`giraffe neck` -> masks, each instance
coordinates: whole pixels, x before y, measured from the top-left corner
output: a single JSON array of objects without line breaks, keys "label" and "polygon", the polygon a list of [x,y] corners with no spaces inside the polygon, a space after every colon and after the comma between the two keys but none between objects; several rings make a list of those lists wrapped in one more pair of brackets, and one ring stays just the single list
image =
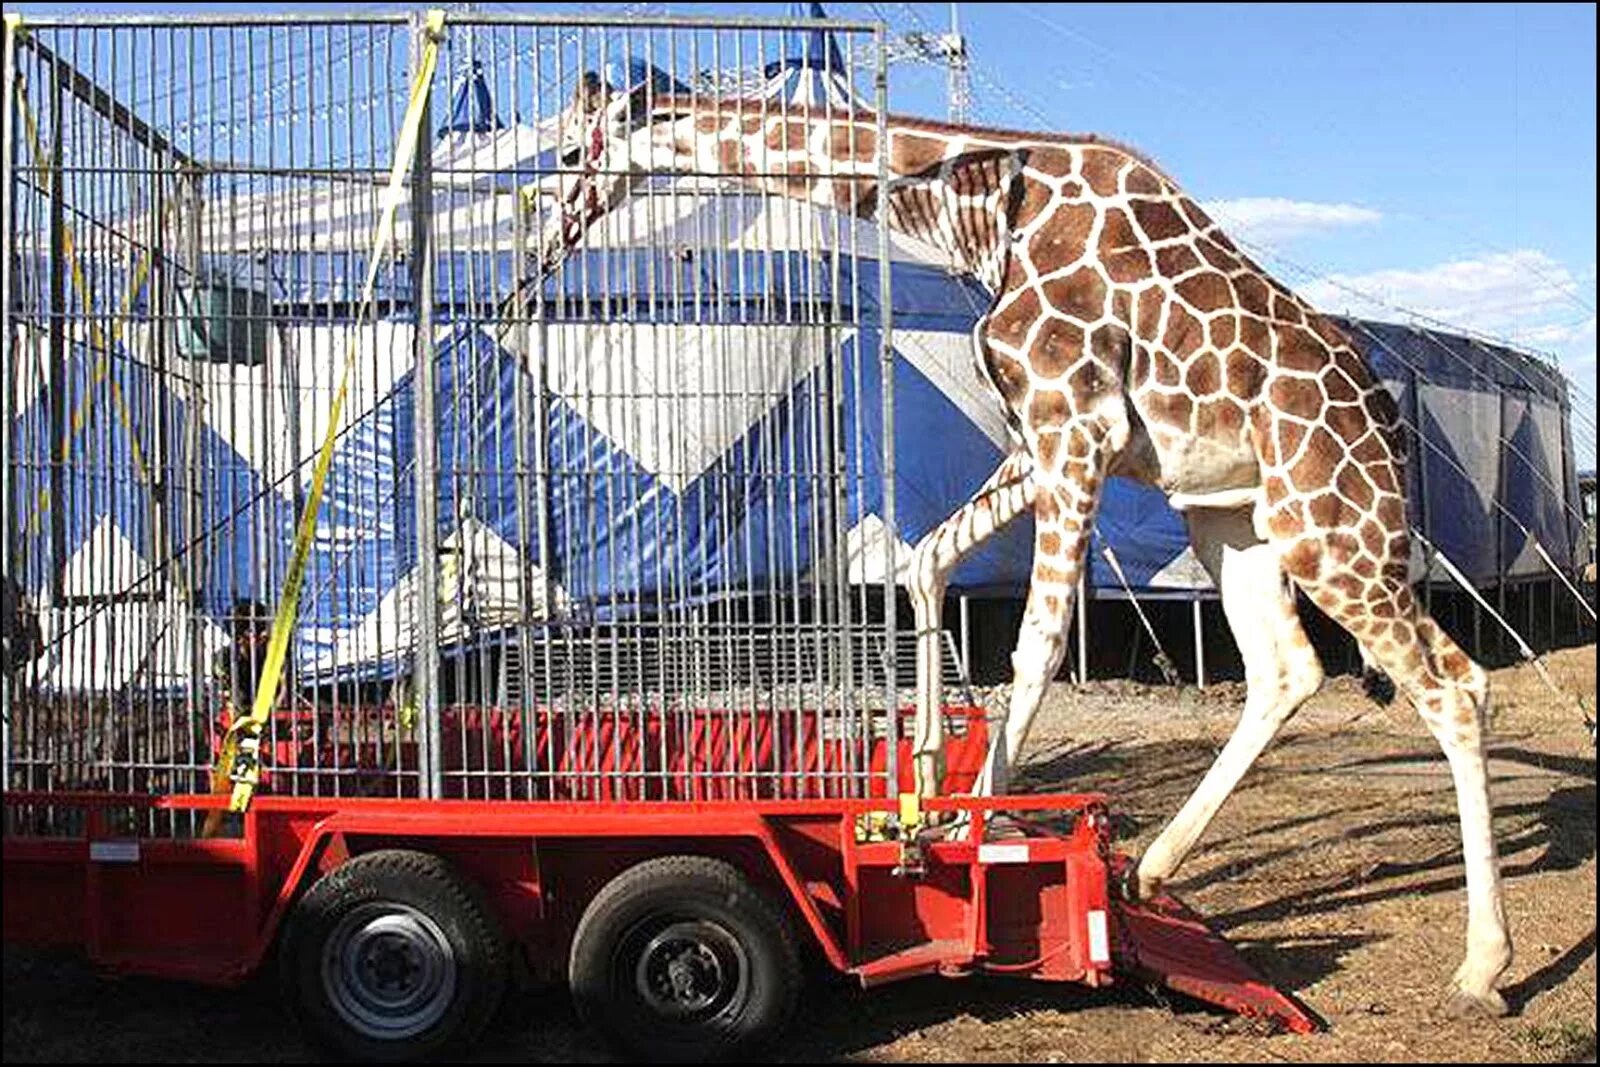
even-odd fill
[{"label": "giraffe neck", "polygon": [[[767,193],[843,211],[859,218],[874,218],[880,207],[879,125],[874,113],[840,114],[774,107],[757,101],[712,104],[700,98],[671,98],[654,104],[651,121],[629,148],[634,160],[647,159],[647,168],[726,175]],[[898,123],[891,115],[886,122],[889,151],[883,166],[889,176],[881,201],[889,229],[937,248],[953,269],[976,278],[992,290],[998,289],[1007,251],[1006,202],[1015,175],[1021,170],[1017,150],[1004,146],[964,153],[961,134]]]}]

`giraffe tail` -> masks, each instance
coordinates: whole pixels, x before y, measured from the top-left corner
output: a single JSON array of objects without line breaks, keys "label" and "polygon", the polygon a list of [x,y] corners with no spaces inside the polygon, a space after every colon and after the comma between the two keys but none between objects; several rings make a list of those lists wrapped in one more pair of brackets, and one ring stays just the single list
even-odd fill
[{"label": "giraffe tail", "polygon": [[1364,665],[1362,673],[1362,687],[1367,696],[1384,708],[1393,702],[1396,694],[1396,687],[1389,675],[1376,666]]}]

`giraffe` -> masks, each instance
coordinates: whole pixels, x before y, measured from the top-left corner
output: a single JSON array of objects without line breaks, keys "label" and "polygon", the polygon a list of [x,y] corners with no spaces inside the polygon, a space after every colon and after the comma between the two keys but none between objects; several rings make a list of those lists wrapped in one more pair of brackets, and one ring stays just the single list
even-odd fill
[{"label": "giraffe", "polygon": [[574,167],[555,181],[561,209],[543,231],[542,261],[558,263],[590,223],[622,203],[647,173],[687,171],[727,176],[747,186],[868,218],[878,212],[880,162],[889,177],[880,195],[889,228],[933,245],[993,294],[972,335],[976,357],[1006,415],[1012,448],[974,497],[914,547],[906,578],[918,634],[917,695],[913,748],[919,791],[932,792],[941,780],[942,724],[937,639],[944,588],[951,569],[1011,521],[1028,512],[1035,520],[1034,564],[1013,662],[1015,684],[973,792],[1002,795],[1045,691],[1059,668],[1090,527],[1107,477],[1123,476],[1159,487],[1185,518],[1193,548],[1215,584],[1245,665],[1248,693],[1236,728],[1195,791],[1142,855],[1123,892],[1148,899],[1173,876],[1222,805],[1275,734],[1322,682],[1322,668],[1297,617],[1296,589],[1356,638],[1366,664],[1383,672],[1411,701],[1447,757],[1455,789],[1466,870],[1467,947],[1446,1001],[1453,1015],[1500,1015],[1507,1009],[1495,986],[1513,956],[1502,900],[1485,758],[1487,676],[1421,608],[1408,585],[1409,535],[1398,408],[1342,331],[1253,262],[1161,168],[1135,149],[1094,135],[1003,131],[887,115],[882,147],[876,115],[675,94],[650,85],[615,91],[590,72],[562,117],[562,157]]}]

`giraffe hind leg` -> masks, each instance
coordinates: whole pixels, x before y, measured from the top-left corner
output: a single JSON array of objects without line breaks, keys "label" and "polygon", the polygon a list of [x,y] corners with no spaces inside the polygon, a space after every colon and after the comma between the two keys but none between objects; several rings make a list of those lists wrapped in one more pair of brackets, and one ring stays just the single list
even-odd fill
[{"label": "giraffe hind leg", "polygon": [[1197,509],[1186,514],[1192,545],[1221,595],[1224,612],[1244,662],[1247,681],[1246,703],[1232,735],[1194,792],[1141,857],[1137,869],[1138,895],[1150,898],[1172,877],[1233,791],[1285,722],[1321,686],[1322,668],[1300,624],[1292,589],[1287,585],[1278,546],[1261,540],[1252,528],[1250,516],[1243,510]]},{"label": "giraffe hind leg", "polygon": [[1305,535],[1290,550],[1291,572],[1317,605],[1358,640],[1372,660],[1410,700],[1445,753],[1455,789],[1466,873],[1468,918],[1466,956],[1453,977],[1448,1006],[1453,1015],[1502,1015],[1507,1007],[1494,986],[1511,962],[1513,948],[1505,916],[1493,828],[1484,739],[1487,692],[1487,675],[1420,609],[1405,579],[1405,552],[1396,550],[1378,564],[1375,577],[1365,578],[1317,535]]}]

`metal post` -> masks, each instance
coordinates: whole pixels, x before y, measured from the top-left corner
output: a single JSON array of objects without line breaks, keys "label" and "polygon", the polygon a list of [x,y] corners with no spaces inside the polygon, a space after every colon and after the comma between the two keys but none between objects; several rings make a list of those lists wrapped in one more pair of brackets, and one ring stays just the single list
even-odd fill
[{"label": "metal post", "polygon": [[[5,99],[0,104],[0,185],[5,186],[0,196],[0,239],[5,250],[0,256],[0,388],[4,388],[4,400],[0,402],[0,561],[10,572],[9,577],[25,591],[28,585],[12,543],[12,470],[13,458],[11,437],[14,367],[12,359],[15,328],[12,311],[17,305],[14,295],[13,250],[15,246],[16,158],[16,24],[7,17],[3,32],[3,54],[0,58],[0,87]],[[10,671],[0,672],[0,788],[11,788],[11,727],[13,696]]]},{"label": "metal post", "polygon": [[64,584],[66,543],[64,519],[66,504],[64,458],[66,454],[66,405],[69,387],[65,355],[65,322],[69,312],[65,296],[64,205],[64,180],[62,162],[62,130],[63,94],[57,78],[52,92],[49,193],[50,232],[49,237],[50,258],[48,339],[50,364],[49,455],[50,593],[53,604],[59,610],[65,596]]},{"label": "metal post", "polygon": [[1207,685],[1207,680],[1204,655],[1202,621],[1202,605],[1200,599],[1196,598],[1191,601],[1192,611],[1192,622],[1196,667],[1197,685],[1199,689],[1204,690]]},{"label": "metal post", "polygon": [[898,764],[897,753],[899,730],[896,651],[897,573],[899,533],[897,526],[894,403],[894,351],[892,341],[892,298],[889,265],[888,189],[887,74],[884,30],[881,24],[873,30],[876,55],[875,88],[875,122],[877,165],[876,214],[878,222],[878,255],[877,260],[880,319],[879,355],[881,382],[883,513],[886,552],[884,582],[886,669],[884,681],[887,735],[886,775],[890,794],[898,791]]},{"label": "metal post", "polygon": [[1087,577],[1089,561],[1085,558],[1078,583],[1076,602],[1077,624],[1077,646],[1076,681],[1080,686],[1087,682],[1087,609],[1086,605],[1088,588]]},{"label": "metal post", "polygon": [[[443,791],[439,681],[438,556],[436,390],[433,335],[432,187],[431,172],[432,127],[430,102],[424,100],[412,174],[411,229],[412,243],[410,261],[415,328],[413,344],[415,376],[414,418],[417,564],[414,611],[416,644],[413,663],[419,729],[420,790],[423,798],[439,798]],[[411,19],[411,76],[419,72],[427,35],[425,16],[418,14]]]}]

